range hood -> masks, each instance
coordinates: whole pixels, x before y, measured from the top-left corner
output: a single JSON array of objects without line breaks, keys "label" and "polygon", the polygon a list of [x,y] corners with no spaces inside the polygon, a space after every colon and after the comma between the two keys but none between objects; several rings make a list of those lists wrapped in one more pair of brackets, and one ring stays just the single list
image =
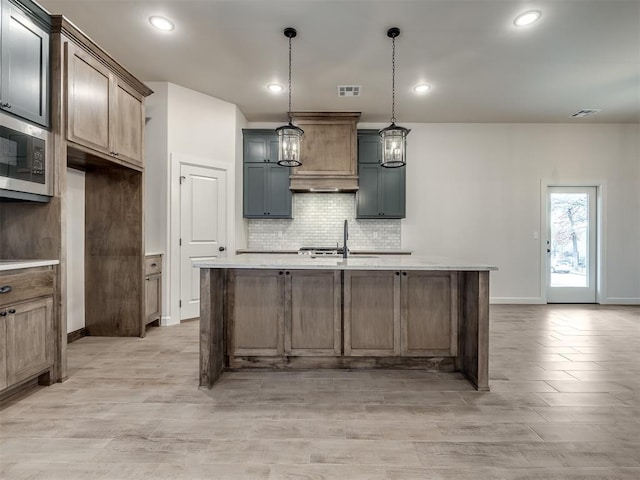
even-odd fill
[{"label": "range hood", "polygon": [[304,134],[301,147],[301,158],[302,166],[293,168],[290,177],[290,190],[297,192],[354,192],[358,190],[357,160],[357,123],[360,117],[360,112],[291,112],[291,116],[295,124],[304,130]]}]

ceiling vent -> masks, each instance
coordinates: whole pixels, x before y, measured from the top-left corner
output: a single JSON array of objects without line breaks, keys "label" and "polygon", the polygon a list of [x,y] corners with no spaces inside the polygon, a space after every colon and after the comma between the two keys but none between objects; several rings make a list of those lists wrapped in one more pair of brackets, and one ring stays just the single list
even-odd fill
[{"label": "ceiling vent", "polygon": [[338,97],[356,97],[360,96],[361,86],[357,85],[338,85]]},{"label": "ceiling vent", "polygon": [[573,118],[585,118],[593,115],[601,111],[600,109],[583,109],[570,116]]}]

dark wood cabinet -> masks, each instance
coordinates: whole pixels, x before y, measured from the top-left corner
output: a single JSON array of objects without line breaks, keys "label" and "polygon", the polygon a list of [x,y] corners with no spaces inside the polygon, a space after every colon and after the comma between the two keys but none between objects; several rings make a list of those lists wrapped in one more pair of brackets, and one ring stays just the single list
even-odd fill
[{"label": "dark wood cabinet", "polygon": [[289,186],[290,169],[277,165],[278,151],[278,138],[273,130],[244,130],[244,148],[243,215],[247,218],[291,218],[292,202],[292,196]]},{"label": "dark wood cabinet", "polygon": [[229,342],[227,349],[231,356],[280,356],[284,354],[284,317],[285,313],[284,300],[284,274],[277,270],[234,270],[229,273],[229,287],[227,303],[230,317],[234,320],[229,330]]},{"label": "dark wood cabinet", "polygon": [[285,335],[284,342],[286,355],[303,356],[339,356],[341,352],[341,283],[340,272],[336,271],[308,270],[291,270],[285,272]]},{"label": "dark wood cabinet", "polygon": [[87,51],[68,42],[66,46],[67,70],[67,139],[80,147],[85,147],[96,153],[141,167],[143,159],[143,138],[144,118],[143,95],[122,81],[108,68]]},{"label": "dark wood cabinet", "polygon": [[395,219],[406,218],[406,167],[396,168],[385,168],[380,165],[381,151],[380,138],[376,130],[359,130],[358,135],[358,161],[359,189],[357,195],[357,218],[384,218]]},{"label": "dark wood cabinet", "polygon": [[344,276],[344,355],[349,356],[400,356],[400,276],[395,271],[345,271]]},{"label": "dark wood cabinet", "polygon": [[56,346],[53,321],[54,267],[36,267],[0,273],[0,283],[8,290],[0,299],[0,392],[37,376],[41,384],[50,384],[53,380],[54,354]]},{"label": "dark wood cabinet", "polygon": [[340,273],[336,271],[296,270],[232,270],[229,275],[228,305],[229,315],[233,320],[227,349],[232,356],[339,356],[341,352],[341,286]]},{"label": "dark wood cabinet", "polygon": [[[9,0],[1,0],[0,63],[1,67],[0,90],[0,108],[4,111],[45,127],[49,127],[49,75],[50,27],[32,12],[27,12]],[[33,5],[34,10],[40,11],[38,6]]]},{"label": "dark wood cabinet", "polygon": [[344,286],[344,353],[348,356],[402,356],[406,357],[455,356],[457,352],[458,281],[456,272],[408,271],[345,271]]},{"label": "dark wood cabinet", "polygon": [[457,272],[409,271],[402,271],[400,277],[400,316],[401,338],[401,355],[406,356],[456,356],[457,352],[458,310],[458,281]]}]

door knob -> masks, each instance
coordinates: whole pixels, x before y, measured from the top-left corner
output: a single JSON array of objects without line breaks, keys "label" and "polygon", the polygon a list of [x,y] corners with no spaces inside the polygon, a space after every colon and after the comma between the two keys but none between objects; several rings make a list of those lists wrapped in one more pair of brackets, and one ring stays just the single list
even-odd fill
[{"label": "door knob", "polygon": [[220,253],[221,252],[225,251],[225,247],[224,246],[220,246],[219,249]]}]

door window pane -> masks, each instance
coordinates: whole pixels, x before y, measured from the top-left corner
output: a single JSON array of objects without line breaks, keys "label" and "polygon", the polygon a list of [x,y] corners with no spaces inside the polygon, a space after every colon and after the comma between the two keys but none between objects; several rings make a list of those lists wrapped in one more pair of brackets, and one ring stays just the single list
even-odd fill
[{"label": "door window pane", "polygon": [[589,225],[588,219],[589,205],[587,193],[550,193],[550,225],[551,229],[550,244],[550,278],[552,287],[587,287],[589,275],[588,269],[589,261],[588,257]]}]

